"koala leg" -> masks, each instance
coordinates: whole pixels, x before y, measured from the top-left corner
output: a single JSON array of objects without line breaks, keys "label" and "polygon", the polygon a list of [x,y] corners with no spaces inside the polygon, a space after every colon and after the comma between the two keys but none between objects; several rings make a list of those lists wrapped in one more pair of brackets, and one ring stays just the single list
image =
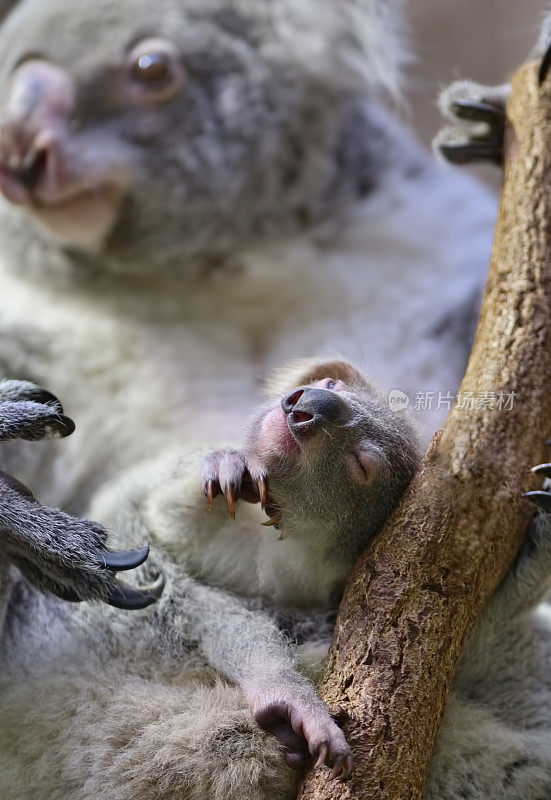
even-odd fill
[{"label": "koala leg", "polygon": [[[129,800],[214,800],[291,800],[295,795],[297,776],[285,764],[281,746],[258,727],[239,690],[217,679],[212,686],[197,684],[175,691],[158,686],[144,687],[146,701],[135,715],[134,692],[124,686],[117,700],[121,705],[121,713],[109,714],[104,723],[108,729],[99,741],[127,743],[113,752],[103,752],[100,757],[101,767],[96,772],[108,781],[104,792],[91,792],[85,796]],[[134,704],[134,712],[127,712]]]},{"label": "koala leg", "polygon": [[433,147],[436,155],[451,163],[462,164],[478,161],[488,161],[501,166],[503,159],[503,144],[505,121],[505,108],[510,92],[510,86],[506,84],[495,87],[490,87],[467,80],[453,82],[439,96],[439,105],[442,112],[453,124],[442,129],[433,140]]},{"label": "koala leg", "polygon": [[[258,727],[239,690],[206,670],[190,669],[183,663],[179,673],[167,682],[130,674],[122,675],[116,664],[96,672],[93,656],[88,663],[79,665],[79,673],[46,676],[22,683],[2,695],[0,707],[3,723],[0,732],[0,794],[3,800],[157,800],[293,800],[299,775],[286,766],[280,744]],[[28,703],[32,696],[41,698],[39,703]]]}]

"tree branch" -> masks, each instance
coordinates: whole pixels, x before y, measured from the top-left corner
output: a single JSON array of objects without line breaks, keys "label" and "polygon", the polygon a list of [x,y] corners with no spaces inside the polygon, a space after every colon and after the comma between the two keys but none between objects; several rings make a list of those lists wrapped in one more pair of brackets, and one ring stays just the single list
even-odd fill
[{"label": "tree branch", "polygon": [[489,276],[476,339],[461,392],[515,393],[512,410],[453,408],[442,432],[433,438],[422,468],[392,518],[356,566],[340,608],[327,676],[321,693],[326,703],[343,708],[344,728],[355,754],[356,770],[350,782],[328,781],[318,773],[308,775],[299,793],[300,800],[401,800],[422,798],[434,743],[461,648],[477,617],[513,561],[532,511],[520,494],[538,485],[529,468],[543,457],[543,441],[551,432],[551,179],[551,78],[540,88],[537,82],[538,63],[526,63],[514,77],[506,134],[506,171]]}]

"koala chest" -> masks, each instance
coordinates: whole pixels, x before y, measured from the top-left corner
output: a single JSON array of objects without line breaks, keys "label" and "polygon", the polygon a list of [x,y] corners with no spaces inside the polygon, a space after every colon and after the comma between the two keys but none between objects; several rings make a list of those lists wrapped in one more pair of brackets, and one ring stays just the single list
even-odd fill
[{"label": "koala chest", "polygon": [[159,541],[170,550],[171,554],[186,572],[211,585],[218,586],[241,596],[259,598],[280,609],[316,609],[325,611],[333,608],[343,580],[342,571],[328,563],[321,553],[307,542],[281,537],[281,533],[272,527],[266,528],[261,523],[267,519],[258,507],[242,502],[238,504],[237,520],[229,518],[224,498],[216,497],[211,513],[207,509],[206,502],[198,503],[193,517],[182,522],[169,533],[164,525],[164,534],[169,536],[162,542],[163,534],[157,526]]}]

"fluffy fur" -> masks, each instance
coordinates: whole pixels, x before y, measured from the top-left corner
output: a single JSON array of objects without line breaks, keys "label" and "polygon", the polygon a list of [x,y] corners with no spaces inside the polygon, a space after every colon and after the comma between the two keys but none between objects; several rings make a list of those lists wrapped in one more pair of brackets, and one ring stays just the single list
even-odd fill
[{"label": "fluffy fur", "polygon": [[[291,3],[284,0],[221,0],[217,2],[122,0],[83,2],[22,0],[0,6],[0,14],[14,6],[0,28],[0,181],[7,192],[21,117],[18,104],[33,81],[23,62],[40,56],[38,103],[27,96],[26,134],[53,128],[65,178],[82,187],[108,181],[118,189],[117,204],[100,206],[111,227],[94,228],[95,218],[49,208],[46,216],[33,203],[1,208],[0,374],[49,386],[78,422],[78,432],[64,443],[4,444],[2,464],[33,488],[42,499],[75,514],[86,511],[117,531],[130,531],[139,545],[147,534],[169,550],[161,535],[170,506],[145,502],[165,474],[159,465],[177,442],[231,440],[260,390],[259,377],[290,358],[339,354],[366,367],[383,389],[400,388],[409,393],[454,393],[463,370],[480,286],[489,254],[495,207],[493,199],[470,179],[438,168],[376,101],[379,88],[394,90],[402,51],[392,3],[354,0]],[[177,699],[181,659],[171,592],[182,577],[167,558],[165,599],[153,610],[132,616],[102,608],[70,607],[31,592],[17,571],[1,571],[2,589],[12,587],[2,654],[2,796],[9,800],[96,800],[114,796],[243,797],[236,760],[213,776],[213,764],[228,763],[216,754],[243,753],[249,798],[290,796],[294,782],[275,741],[260,734],[238,691],[226,684],[204,685],[204,663],[196,689]],[[175,47],[182,83],[171,99],[150,103],[130,79],[129,51],[151,35]],[[466,786],[460,752],[446,745],[458,767],[448,786]],[[446,407],[418,415],[429,432],[446,414]],[[308,575],[308,565],[294,552],[275,564],[283,575],[288,560]],[[84,548],[84,561],[104,546],[104,528],[94,528],[93,548]],[[51,99],[59,89],[70,112],[65,117]],[[16,181],[39,182],[39,169],[15,175]],[[324,645],[316,638],[306,654],[311,665]],[[148,580],[155,575],[155,555],[139,575]],[[170,525],[183,536],[177,502]],[[86,540],[93,534],[85,523],[71,528]],[[249,543],[228,527],[242,555]],[[232,559],[223,560],[225,578],[231,580]],[[490,725],[483,752],[491,751]],[[181,770],[183,749],[191,769]]]},{"label": "fluffy fur", "polygon": [[[207,798],[287,798],[293,795],[295,781],[284,761],[295,767],[305,763],[305,748],[338,771],[348,765],[351,750],[304,674],[319,672],[327,651],[330,624],[349,569],[411,478],[418,460],[417,438],[406,416],[395,417],[372,385],[350,366],[317,362],[299,376],[305,398],[309,389],[316,417],[306,429],[284,428],[297,446],[288,452],[280,434],[263,430],[263,423],[277,414],[286,421],[280,401],[297,386],[279,383],[283,398],[272,398],[253,419],[239,463],[235,451],[219,451],[215,467],[212,454],[204,466],[221,491],[233,481],[238,496],[254,472],[242,463],[262,465],[269,484],[267,504],[280,511],[279,532],[260,527],[262,516],[254,505],[240,503],[236,522],[231,522],[224,498],[214,499],[210,514],[201,483],[201,454],[188,448],[136,469],[131,479],[112,486],[97,498],[93,512],[117,532],[119,543],[129,548],[149,537],[154,547],[149,561],[139,570],[142,581],[161,571],[167,585],[157,605],[128,616],[98,604],[65,604],[51,595],[66,585],[82,598],[107,596],[112,578],[98,557],[105,551],[105,531],[98,524],[76,519],[39,505],[25,490],[2,475],[3,616],[0,682],[0,793],[4,799],[133,797],[196,800]],[[20,430],[26,434],[28,385],[7,385],[6,390],[20,410]],[[312,372],[327,373],[330,367],[334,388],[308,382]],[[336,513],[318,521],[310,511],[329,502]],[[346,458],[368,452],[365,472],[356,470]],[[280,746],[260,731],[261,727],[285,744],[285,760]],[[223,479],[222,454],[233,466]],[[336,404],[340,414],[324,416],[330,403]],[[6,570],[10,563],[18,565],[24,576]]]},{"label": "fluffy fur", "polygon": [[[0,791],[5,800],[97,800],[141,798],[148,800],[238,800],[292,800],[297,780],[286,766],[277,735],[292,749],[298,745],[287,730],[278,733],[264,710],[290,706],[279,721],[295,718],[313,748],[319,724],[334,735],[337,729],[304,676],[318,677],[327,651],[331,614],[347,571],[369,535],[365,506],[375,515],[406,485],[418,458],[413,430],[403,415],[393,420],[380,397],[347,365],[337,386],[322,387],[322,393],[338,392],[353,416],[322,420],[317,435],[298,439],[309,469],[301,468],[302,481],[297,481],[294,460],[273,435],[267,441],[261,423],[278,405],[273,399],[254,419],[241,454],[241,467],[236,471],[235,451],[218,451],[214,476],[212,455],[206,459],[206,476],[227,493],[231,484],[236,495],[250,493],[253,464],[262,465],[269,482],[268,506],[279,508],[281,534],[258,527],[262,517],[256,506],[240,501],[236,523],[230,519],[224,498],[215,496],[210,514],[201,488],[199,452],[187,449],[166,457],[102,491],[92,511],[117,533],[119,544],[136,547],[147,535],[154,544],[152,557],[138,572],[141,583],[161,569],[167,586],[156,606],[128,615],[98,604],[68,604],[37,591],[32,584],[55,591],[61,564],[83,596],[90,596],[92,583],[84,563],[78,570],[65,562],[68,544],[79,552],[106,546],[98,525],[75,519],[65,532],[56,525],[49,536],[39,525],[25,531],[15,510],[33,502],[35,521],[46,513],[64,520],[66,515],[39,506],[20,485],[10,487],[19,497],[2,496],[12,517],[1,516],[4,564],[31,553],[37,568],[26,577],[4,570],[2,588],[4,603],[0,665]],[[551,520],[544,514],[535,519],[518,560],[479,619],[460,661],[433,757],[426,800],[543,798],[551,792],[549,655],[551,648],[549,621],[537,606],[551,584]],[[380,465],[394,457],[394,468],[378,486],[377,458],[370,458],[367,483],[355,479],[358,493],[378,495],[356,505],[356,521],[365,538],[343,540],[339,523],[321,528],[312,522],[309,504],[302,508],[300,492],[323,507],[329,491],[333,508],[349,516],[348,481],[353,479],[343,454],[376,443]],[[319,388],[320,362],[305,370],[301,388]],[[228,455],[230,467],[222,478],[220,452]],[[340,476],[328,482],[327,469],[336,462]],[[27,402],[22,398],[20,412],[25,422]],[[396,453],[396,433],[401,433],[402,448]],[[7,391],[13,402],[16,385]],[[295,365],[287,373],[299,375]]]}]

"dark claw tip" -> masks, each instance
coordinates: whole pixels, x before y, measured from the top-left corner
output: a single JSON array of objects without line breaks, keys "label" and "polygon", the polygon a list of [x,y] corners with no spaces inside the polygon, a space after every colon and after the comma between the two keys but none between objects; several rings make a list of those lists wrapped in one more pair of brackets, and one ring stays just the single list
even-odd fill
[{"label": "dark claw tip", "polygon": [[60,402],[56,396],[46,390],[42,389],[38,389],[37,391],[33,393],[32,398],[33,402],[46,405],[51,406],[58,410],[60,414],[63,413],[63,408]]},{"label": "dark claw tip", "polygon": [[481,141],[479,142],[443,143],[439,145],[440,151],[449,163],[460,164],[464,164],[476,161],[490,161],[494,163],[501,163],[503,156],[503,149],[501,143],[490,141]]},{"label": "dark claw tip", "polygon": [[164,578],[160,575],[157,580],[149,586],[138,589],[131,587],[121,583],[116,583],[114,588],[110,592],[106,600],[109,605],[124,610],[141,610],[155,603],[160,597],[164,588]]},{"label": "dark claw tip", "polygon": [[551,463],[544,463],[533,467],[531,471],[537,474],[541,474],[545,477],[551,478]]},{"label": "dark claw tip", "polygon": [[109,551],[101,555],[101,566],[114,572],[131,570],[136,568],[145,562],[149,554],[149,545],[146,543],[142,548],[134,550],[120,551]]},{"label": "dark claw tip", "polygon": [[538,73],[538,83],[540,87],[545,80],[551,66],[551,43],[547,49],[541,61]]},{"label": "dark claw tip", "polygon": [[505,111],[502,106],[493,105],[488,103],[457,99],[452,102],[450,106],[451,110],[457,118],[472,121],[485,122],[491,124],[500,124],[505,118]]},{"label": "dark claw tip", "polygon": [[57,428],[61,436],[64,438],[70,435],[74,432],[76,427],[74,421],[70,418],[66,416],[61,414],[59,417],[60,422],[58,423]]},{"label": "dark claw tip", "polygon": [[537,507],[545,512],[550,513],[551,511],[551,493],[543,491],[532,491],[524,494],[523,496]]}]

